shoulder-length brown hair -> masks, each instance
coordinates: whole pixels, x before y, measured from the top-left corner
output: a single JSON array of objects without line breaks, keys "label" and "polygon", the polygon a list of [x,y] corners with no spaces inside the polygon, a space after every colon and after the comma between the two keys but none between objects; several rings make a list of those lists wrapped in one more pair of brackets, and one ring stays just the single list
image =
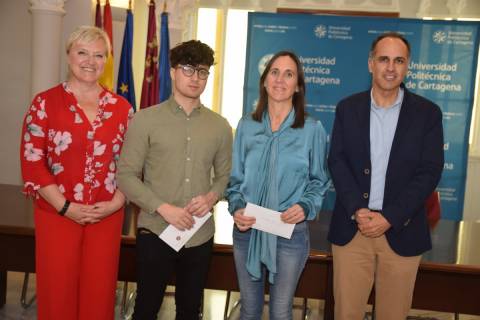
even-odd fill
[{"label": "shoulder-length brown hair", "polygon": [[298,91],[295,92],[293,96],[293,107],[295,111],[295,119],[291,127],[294,128],[302,128],[304,125],[306,116],[305,107],[305,90],[306,92],[304,74],[302,65],[298,57],[293,52],[287,51],[280,51],[273,56],[267,64],[260,78],[259,85],[259,99],[255,110],[252,114],[252,117],[255,121],[262,122],[263,113],[265,112],[268,102],[268,94],[264,85],[265,80],[270,70],[272,65],[279,57],[288,56],[295,62],[297,69],[297,81]]}]

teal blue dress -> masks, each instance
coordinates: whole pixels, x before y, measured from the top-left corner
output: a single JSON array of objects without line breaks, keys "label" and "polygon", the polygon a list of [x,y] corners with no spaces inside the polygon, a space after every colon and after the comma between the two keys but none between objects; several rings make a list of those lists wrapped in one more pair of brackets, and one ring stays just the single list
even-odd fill
[{"label": "teal blue dress", "polygon": [[[258,122],[252,119],[251,115],[244,116],[240,121],[237,128],[233,150],[233,162],[230,181],[225,194],[229,204],[229,211],[232,215],[237,210],[245,207],[247,202],[253,203],[274,210],[282,212],[298,203],[304,210],[307,220],[313,220],[321,209],[324,197],[330,185],[330,181],[326,167],[326,133],[320,121],[307,117],[303,128],[291,128],[295,118],[295,111],[292,110],[276,132],[272,132],[268,112],[264,113],[262,122]],[[276,236],[262,231],[252,230],[246,266],[252,279],[261,279],[262,263],[269,270],[269,281],[273,284],[276,271]]]}]

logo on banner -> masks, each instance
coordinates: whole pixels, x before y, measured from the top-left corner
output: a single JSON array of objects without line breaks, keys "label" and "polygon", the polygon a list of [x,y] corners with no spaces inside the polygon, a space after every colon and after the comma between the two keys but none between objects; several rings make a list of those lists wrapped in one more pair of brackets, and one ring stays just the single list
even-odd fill
[{"label": "logo on banner", "polygon": [[324,38],[326,36],[327,32],[327,28],[323,25],[317,25],[315,28],[314,32],[317,37],[320,38]]},{"label": "logo on banner", "polygon": [[438,44],[461,45],[473,46],[473,33],[470,31],[462,31],[442,30],[438,30],[433,33],[432,38],[433,42]]},{"label": "logo on banner", "polygon": [[315,26],[314,30],[314,34],[317,38],[321,39],[325,38],[335,40],[352,40],[353,38],[351,31],[351,26],[343,25],[326,25],[320,24]]},{"label": "logo on banner", "polygon": [[266,54],[259,60],[258,65],[258,70],[260,75],[262,74],[266,67],[266,66],[273,56],[275,54]]},{"label": "logo on banner", "polygon": [[445,42],[447,38],[447,34],[443,31],[436,31],[433,35],[433,41],[436,43],[440,44]]}]

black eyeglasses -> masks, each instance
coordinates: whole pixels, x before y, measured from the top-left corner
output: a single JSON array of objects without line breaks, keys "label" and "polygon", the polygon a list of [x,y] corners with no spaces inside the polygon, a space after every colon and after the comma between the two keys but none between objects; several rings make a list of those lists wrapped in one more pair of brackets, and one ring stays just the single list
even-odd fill
[{"label": "black eyeglasses", "polygon": [[191,65],[178,65],[178,68],[181,68],[183,73],[185,76],[190,77],[197,71],[198,77],[199,78],[202,80],[203,80],[207,79],[210,73],[207,69],[198,67],[195,67]]}]

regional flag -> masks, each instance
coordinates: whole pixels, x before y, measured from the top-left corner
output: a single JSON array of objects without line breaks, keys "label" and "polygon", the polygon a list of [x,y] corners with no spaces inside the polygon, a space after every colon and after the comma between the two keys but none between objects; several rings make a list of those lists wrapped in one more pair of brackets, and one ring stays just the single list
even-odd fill
[{"label": "regional flag", "polygon": [[135,94],[133,77],[132,60],[133,34],[133,15],[131,9],[127,9],[126,14],[126,21],[123,42],[121,55],[118,75],[117,84],[117,94],[121,95],[127,99],[130,103],[134,111],[136,110]]},{"label": "regional flag", "polygon": [[160,51],[159,62],[159,102],[162,102],[168,99],[171,94],[171,82],[170,73],[169,50],[169,41],[168,18],[168,13],[164,11],[161,15],[161,31],[160,29],[161,37]]},{"label": "regional flag", "polygon": [[99,28],[102,28],[102,22],[101,9],[100,0],[97,0],[96,3],[95,21],[95,26]]},{"label": "regional flag", "polygon": [[104,68],[104,72],[99,81],[104,86],[110,90],[113,90],[113,71],[114,67],[113,58],[113,47],[112,18],[111,9],[110,5],[109,0],[107,0],[104,7],[103,24],[103,28],[109,37],[111,45],[111,51],[108,56]]},{"label": "regional flag", "polygon": [[158,42],[156,32],[156,25],[155,4],[155,0],[150,0],[149,9],[149,14],[147,38],[146,53],[145,62],[144,77],[142,87],[142,93],[141,97],[140,108],[145,108],[157,104],[159,96],[158,89],[159,89],[158,82]]}]

